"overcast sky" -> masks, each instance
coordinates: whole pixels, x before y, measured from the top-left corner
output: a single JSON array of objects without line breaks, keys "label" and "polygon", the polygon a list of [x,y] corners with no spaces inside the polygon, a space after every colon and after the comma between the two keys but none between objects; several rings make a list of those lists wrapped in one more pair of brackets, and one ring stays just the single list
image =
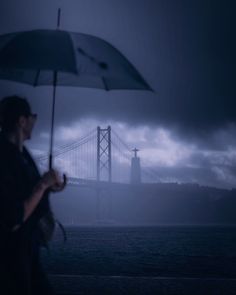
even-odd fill
[{"label": "overcast sky", "polygon": [[[235,82],[236,50],[235,33],[236,25],[234,0],[128,0],[124,1],[110,0],[73,0],[67,1],[1,0],[0,5],[0,33],[42,28],[52,29],[56,28],[57,8],[62,7],[61,29],[90,34],[103,38],[122,52],[137,69],[155,92],[127,91],[116,91],[106,92],[101,90],[64,87],[58,88],[56,110],[57,142],[61,143],[75,140],[99,124],[105,127],[109,123],[129,146],[140,148],[141,165],[151,167],[156,174],[159,181],[196,182],[206,185],[231,188],[236,186],[236,125]],[[39,87],[34,89],[25,85],[0,81],[0,96],[16,93],[28,97],[35,111],[40,115],[30,147],[34,149],[41,149],[46,147],[48,130],[50,123],[50,112],[52,91],[51,87]]]}]

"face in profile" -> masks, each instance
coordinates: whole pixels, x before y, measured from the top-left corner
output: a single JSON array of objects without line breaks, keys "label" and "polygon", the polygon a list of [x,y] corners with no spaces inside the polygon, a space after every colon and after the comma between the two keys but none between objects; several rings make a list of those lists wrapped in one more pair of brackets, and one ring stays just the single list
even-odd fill
[{"label": "face in profile", "polygon": [[29,116],[25,117],[26,116],[22,117],[21,118],[21,125],[20,123],[24,137],[25,140],[30,139],[31,139],[32,130],[33,130],[37,117],[37,115],[35,114],[30,114]]}]

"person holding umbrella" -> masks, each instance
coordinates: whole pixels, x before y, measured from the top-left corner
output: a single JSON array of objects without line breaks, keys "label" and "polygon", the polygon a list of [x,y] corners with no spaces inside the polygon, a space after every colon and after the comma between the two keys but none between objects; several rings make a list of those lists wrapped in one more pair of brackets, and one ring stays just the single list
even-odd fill
[{"label": "person holding umbrella", "polygon": [[[57,91],[58,86],[63,86],[94,88],[107,91],[114,90],[138,90],[153,91],[137,70],[121,52],[108,42],[98,37],[82,33],[60,30],[60,8],[58,14],[57,30],[50,30],[41,29],[11,33],[0,35],[0,80],[13,81],[30,85],[34,87],[41,86],[53,86],[49,157],[49,170],[41,179],[32,159],[23,145],[24,140],[29,139],[35,120],[35,116],[29,112],[17,114],[14,123],[14,136],[4,136],[0,143],[0,221],[3,225],[1,231],[7,238],[17,258],[24,257],[15,250],[17,241],[28,241],[30,250],[35,249],[38,254],[38,245],[34,236],[44,232],[48,233],[48,224],[53,225],[50,208],[47,195],[49,190],[59,191],[63,189],[65,184],[59,181],[57,173],[53,170],[54,148],[54,127]],[[38,275],[32,275],[31,268],[24,262],[25,270],[19,275],[24,276],[25,285],[34,278],[44,276]],[[50,294],[39,289],[38,293],[34,293],[27,290],[21,294]],[[31,257],[37,257],[38,255],[31,256],[23,250],[29,264],[33,261]],[[4,263],[9,270],[14,263],[12,258],[10,267],[7,266],[7,259]],[[5,205],[1,205],[2,199],[8,200]],[[18,276],[19,269],[13,268],[18,271],[13,275]],[[38,230],[39,224],[44,230]],[[37,243],[36,247],[32,247],[32,243]],[[3,132],[6,127],[2,124]],[[16,140],[20,136],[20,143]],[[11,250],[7,250],[8,256]],[[0,272],[2,266],[0,260]],[[22,248],[27,248],[23,246],[19,243]],[[17,264],[21,265],[22,261]]]},{"label": "person holding umbrella", "polygon": [[36,114],[32,114],[30,106],[27,100],[18,96],[4,97],[0,102],[0,126],[1,130],[0,135],[0,294],[11,295],[21,294],[28,295],[44,294],[45,295],[54,293],[41,266],[40,261],[40,246],[47,245],[47,241],[49,240],[55,224],[49,201],[49,195],[50,191],[62,191],[65,187],[67,181],[61,181],[58,172],[52,169],[40,176],[39,172],[33,159],[24,145],[25,141],[30,139],[32,131],[34,127],[37,116]]}]

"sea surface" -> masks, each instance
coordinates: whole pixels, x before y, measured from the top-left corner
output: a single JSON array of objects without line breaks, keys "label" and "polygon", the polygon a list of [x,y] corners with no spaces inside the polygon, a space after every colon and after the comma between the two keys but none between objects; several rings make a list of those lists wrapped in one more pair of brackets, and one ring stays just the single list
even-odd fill
[{"label": "sea surface", "polygon": [[67,241],[63,243],[63,234],[57,229],[49,250],[42,250],[42,257],[45,268],[58,294],[146,294],[174,294],[178,295],[185,294],[225,294],[236,294],[236,227],[232,226],[164,226],[142,227],[93,227],[85,226],[81,227],[72,226],[66,227]]}]

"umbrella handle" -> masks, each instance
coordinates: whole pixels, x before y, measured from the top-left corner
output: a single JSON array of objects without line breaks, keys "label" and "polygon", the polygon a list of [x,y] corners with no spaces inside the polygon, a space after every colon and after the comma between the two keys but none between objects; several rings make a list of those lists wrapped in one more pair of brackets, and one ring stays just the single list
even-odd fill
[{"label": "umbrella handle", "polygon": [[52,168],[52,154],[50,154],[49,157],[49,170],[53,169]]}]

